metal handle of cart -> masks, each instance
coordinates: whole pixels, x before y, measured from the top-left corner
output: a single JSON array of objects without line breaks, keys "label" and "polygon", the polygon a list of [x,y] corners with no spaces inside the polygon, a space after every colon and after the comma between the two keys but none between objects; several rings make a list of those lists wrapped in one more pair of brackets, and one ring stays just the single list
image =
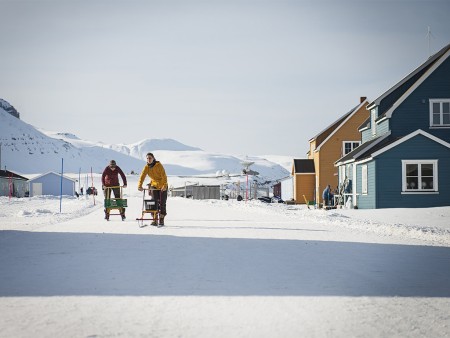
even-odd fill
[{"label": "metal handle of cart", "polygon": [[[124,210],[124,208],[128,207],[127,203],[127,199],[123,199],[123,186],[104,186],[104,195],[105,197],[104,202],[104,206],[109,216],[111,210],[114,209]],[[120,189],[119,196],[118,198],[114,193],[114,198],[111,197],[111,192],[112,194],[113,189]],[[119,214],[121,213],[117,214],[115,215],[121,215]]]},{"label": "metal handle of cart", "polygon": [[[135,218],[138,222],[139,227],[145,226],[144,223],[145,220],[149,220],[153,221],[158,222],[160,218],[160,206],[159,202],[161,198],[161,190],[153,187],[149,188],[142,188],[143,195],[142,196],[142,213],[140,218]],[[148,214],[152,217],[150,218],[146,218],[145,215]],[[148,195],[146,194],[148,191]]]},{"label": "metal handle of cart", "polygon": [[120,186],[121,185],[117,186],[106,186],[102,187],[104,188],[105,197],[108,192],[110,197],[110,195],[112,190],[112,189],[116,189],[119,188],[120,190],[120,198],[122,198],[123,194],[123,187],[125,186]]},{"label": "metal handle of cart", "polygon": [[[143,188],[143,211],[158,210],[160,209],[159,204],[159,202],[161,198],[161,190],[153,187],[149,188]],[[148,195],[147,196],[151,198],[147,199],[146,198],[146,191],[148,191]]]}]

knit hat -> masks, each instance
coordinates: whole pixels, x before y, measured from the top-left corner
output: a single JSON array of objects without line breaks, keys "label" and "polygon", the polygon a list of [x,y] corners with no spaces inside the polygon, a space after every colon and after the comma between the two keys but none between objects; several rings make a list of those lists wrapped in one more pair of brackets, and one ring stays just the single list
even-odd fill
[{"label": "knit hat", "polygon": [[116,166],[116,161],[115,160],[111,160],[110,163],[110,165]]}]

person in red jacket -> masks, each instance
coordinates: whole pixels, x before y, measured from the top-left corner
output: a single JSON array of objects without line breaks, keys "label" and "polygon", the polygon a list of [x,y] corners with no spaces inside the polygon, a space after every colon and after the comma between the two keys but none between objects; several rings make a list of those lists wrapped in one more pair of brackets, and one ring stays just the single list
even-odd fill
[{"label": "person in red jacket", "polygon": [[[127,181],[126,177],[124,173],[119,166],[117,166],[115,160],[111,160],[108,166],[104,170],[102,176],[102,188],[105,194],[105,198],[109,199],[111,194],[112,189],[115,198],[122,198],[120,195],[119,173],[121,177],[123,184],[123,188],[127,188]],[[125,219],[125,209],[120,207],[120,213],[123,219]],[[108,219],[109,215],[105,208],[105,218]],[[116,187],[114,188],[105,190],[106,187]]]}]

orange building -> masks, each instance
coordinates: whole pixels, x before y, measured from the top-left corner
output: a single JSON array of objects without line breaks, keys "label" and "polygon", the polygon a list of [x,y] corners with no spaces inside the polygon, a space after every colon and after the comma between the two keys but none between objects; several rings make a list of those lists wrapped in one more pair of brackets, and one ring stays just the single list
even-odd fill
[{"label": "orange building", "polygon": [[[365,97],[361,97],[358,105],[351,110],[318,134],[309,140],[310,145],[310,149],[307,154],[307,160],[294,160],[293,170],[292,170],[294,190],[294,199],[296,203],[305,203],[303,195],[309,200],[315,200],[317,204],[322,203],[322,192],[329,183],[333,190],[337,188],[338,182],[337,168],[333,165],[336,161],[357,147],[361,144],[361,135],[358,129],[369,116],[369,112],[366,108],[369,103]],[[314,171],[314,177],[311,176],[311,167]]]}]

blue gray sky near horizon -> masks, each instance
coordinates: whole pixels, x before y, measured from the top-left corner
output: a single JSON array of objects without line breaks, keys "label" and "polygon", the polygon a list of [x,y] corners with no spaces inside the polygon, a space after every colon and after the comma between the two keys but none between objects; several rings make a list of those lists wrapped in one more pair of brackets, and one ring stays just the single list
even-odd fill
[{"label": "blue gray sky near horizon", "polygon": [[[450,1],[427,0],[353,1],[262,1],[254,0],[232,1],[140,1],[0,0],[0,30],[2,45],[0,56],[0,96],[20,111],[22,120],[42,129],[72,133],[85,140],[128,144],[149,138],[169,138],[210,152],[254,155],[273,154],[305,158],[309,145],[308,140],[358,104],[361,96],[374,100],[440,49],[450,42]],[[427,39],[427,27],[431,28],[432,37]]]}]

